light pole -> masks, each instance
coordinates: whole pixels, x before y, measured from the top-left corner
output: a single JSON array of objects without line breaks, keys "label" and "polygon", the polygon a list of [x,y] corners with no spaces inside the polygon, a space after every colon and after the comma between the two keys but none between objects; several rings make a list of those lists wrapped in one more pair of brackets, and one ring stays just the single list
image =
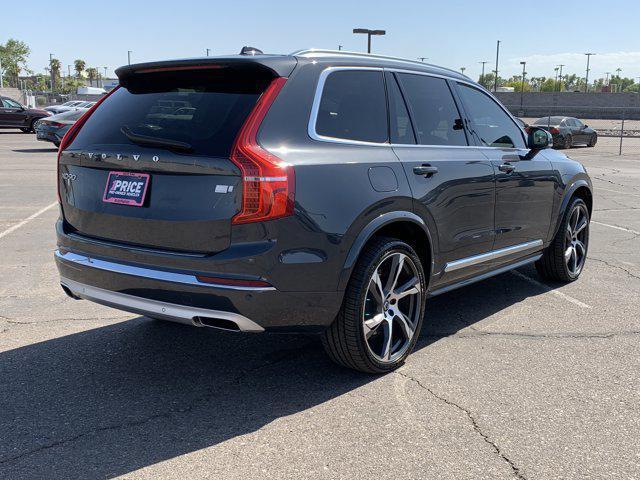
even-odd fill
[{"label": "light pole", "polygon": [[4,72],[2,68],[1,59],[0,60],[0,88],[4,88],[3,79]]},{"label": "light pole", "polygon": [[206,48],[206,56],[208,57],[210,52],[210,48]]},{"label": "light pole", "polygon": [[480,83],[484,86],[483,81],[484,83],[485,69],[485,65],[489,62],[485,61],[481,61],[477,63],[480,63],[482,66],[481,81]]},{"label": "light pole", "polygon": [[525,72],[526,65],[526,61],[521,61],[520,63],[523,67],[522,74],[521,93],[521,111],[523,108],[524,90],[525,80],[526,70]]},{"label": "light pole", "polygon": [[130,66],[131,62],[131,55],[132,51],[128,50],[127,53],[128,59],[128,63]]},{"label": "light pole", "polygon": [[587,56],[586,76],[585,77],[585,93],[589,92],[588,91],[588,87],[589,81],[588,83],[590,68],[589,69],[590,61],[590,57],[597,54],[589,52],[588,52],[584,54]]},{"label": "light pole", "polygon": [[367,34],[368,39],[367,44],[367,53],[371,53],[371,37],[375,35],[380,36],[385,35],[387,31],[383,30],[375,30],[360,28],[356,28],[352,30],[354,34]]},{"label": "light pole", "polygon": [[343,46],[344,45],[338,45],[338,50],[341,51]]},{"label": "light pole", "polygon": [[554,69],[555,73],[554,87],[554,91],[555,91],[557,87],[559,91],[558,80],[559,67],[555,67]]},{"label": "light pole", "polygon": [[50,79],[51,91],[53,94],[54,86],[54,77],[53,73],[52,64],[53,55],[51,52],[49,55],[50,59],[49,63],[50,75]]},{"label": "light pole", "polygon": [[460,70],[463,75],[464,75],[464,71],[466,70],[466,67],[461,67]]},{"label": "light pole", "polygon": [[611,72],[605,72],[606,74],[606,80],[605,82],[608,87],[609,84],[609,78],[611,74]]},{"label": "light pole", "polygon": [[566,64],[561,64],[558,66],[559,70],[559,78],[560,82],[558,86],[558,91],[562,91],[562,70],[565,65]]},{"label": "light pole", "polygon": [[422,62],[423,62],[427,59],[429,58],[427,57],[417,57],[417,59],[421,61]]},{"label": "light pole", "polygon": [[498,83],[498,79],[499,67],[498,69],[499,61],[499,55],[500,45],[501,41],[498,40],[497,43],[496,56],[496,60],[494,74],[495,72],[494,87],[494,92],[497,92]]}]

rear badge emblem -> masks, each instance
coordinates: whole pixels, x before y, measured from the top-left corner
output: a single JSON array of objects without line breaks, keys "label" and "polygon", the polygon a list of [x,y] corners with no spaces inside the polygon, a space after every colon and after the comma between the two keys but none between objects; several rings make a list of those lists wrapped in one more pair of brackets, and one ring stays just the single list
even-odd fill
[{"label": "rear badge emblem", "polygon": [[138,154],[134,154],[133,157],[135,161],[138,161],[140,157],[140,155]]},{"label": "rear badge emblem", "polygon": [[157,162],[159,161],[159,157],[156,155],[155,154],[152,158],[153,162]]},{"label": "rear badge emblem", "polygon": [[64,173],[61,175],[64,180],[66,180],[71,181],[76,179],[77,178],[75,174],[65,173]]},{"label": "rear badge emblem", "polygon": [[215,189],[215,193],[229,193],[233,191],[233,186],[225,185],[216,185]]}]

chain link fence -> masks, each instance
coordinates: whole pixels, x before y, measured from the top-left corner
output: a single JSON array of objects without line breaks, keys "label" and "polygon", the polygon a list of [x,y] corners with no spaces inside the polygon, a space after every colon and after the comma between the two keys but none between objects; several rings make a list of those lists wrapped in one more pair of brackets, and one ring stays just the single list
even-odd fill
[{"label": "chain link fence", "polygon": [[[635,155],[640,156],[640,107],[598,107],[588,106],[582,107],[566,106],[506,105],[509,110],[527,124],[532,125],[541,119],[543,125],[554,125],[554,117],[573,117],[578,119],[584,124],[596,131],[598,138],[596,148],[589,149],[594,154],[604,153],[622,155]],[[586,148],[582,145],[587,141],[576,142],[575,148]],[[547,122],[543,123],[546,117]]]}]

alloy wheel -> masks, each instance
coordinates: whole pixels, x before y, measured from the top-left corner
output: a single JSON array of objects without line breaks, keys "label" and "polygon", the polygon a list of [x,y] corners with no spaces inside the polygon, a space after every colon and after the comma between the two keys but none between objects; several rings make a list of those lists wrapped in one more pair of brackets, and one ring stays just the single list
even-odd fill
[{"label": "alloy wheel", "polygon": [[583,205],[577,205],[571,212],[567,225],[565,236],[565,248],[564,257],[567,268],[571,276],[575,277],[579,275],[584,265],[587,253],[588,233],[588,213]]},{"label": "alloy wheel", "polygon": [[391,363],[403,355],[410,346],[420,319],[422,296],[422,283],[416,266],[410,257],[400,252],[393,252],[382,258],[371,277],[364,301],[363,328],[366,346],[371,354],[379,361],[385,363]]}]

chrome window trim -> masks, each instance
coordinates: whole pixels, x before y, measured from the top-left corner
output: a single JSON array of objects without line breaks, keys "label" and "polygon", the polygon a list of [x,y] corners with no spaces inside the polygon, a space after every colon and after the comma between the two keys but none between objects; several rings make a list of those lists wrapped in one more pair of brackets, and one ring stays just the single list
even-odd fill
[{"label": "chrome window trim", "polygon": [[[344,70],[355,71],[361,70],[366,71],[376,71],[413,74],[427,76],[460,82],[469,85],[470,87],[477,88],[472,82],[434,73],[394,68],[380,67],[352,66],[336,66],[325,68],[320,74],[316,87],[311,111],[309,119],[307,131],[310,138],[317,141],[347,145],[356,145],[378,147],[399,148],[403,148],[460,149],[477,149],[481,150],[485,149],[506,151],[510,152],[524,150],[516,147],[511,148],[471,145],[433,145],[411,144],[400,144],[359,141],[321,135],[317,133],[315,128],[320,104],[326,79],[332,72]],[[500,105],[500,103],[490,96],[511,118],[514,122],[512,115]]]},{"label": "chrome window trim", "polygon": [[264,328],[248,318],[238,313],[200,308],[159,301],[108,290],[84,284],[76,281],[61,277],[60,282],[62,286],[66,288],[76,297],[84,299],[100,304],[130,312],[149,316],[153,318],[159,318],[194,326],[204,326],[199,320],[200,317],[219,319],[230,321],[236,324],[241,332],[263,332]]},{"label": "chrome window trim", "polygon": [[446,273],[466,268],[504,257],[510,255],[540,248],[543,246],[543,240],[539,239],[534,241],[523,243],[477,255],[472,256],[446,263],[444,270]]},{"label": "chrome window trim", "polygon": [[55,256],[57,259],[86,267],[127,275],[162,281],[212,288],[257,292],[274,291],[276,287],[248,287],[199,282],[195,275],[172,272],[129,265],[102,260],[71,252],[62,252],[56,249]]}]

